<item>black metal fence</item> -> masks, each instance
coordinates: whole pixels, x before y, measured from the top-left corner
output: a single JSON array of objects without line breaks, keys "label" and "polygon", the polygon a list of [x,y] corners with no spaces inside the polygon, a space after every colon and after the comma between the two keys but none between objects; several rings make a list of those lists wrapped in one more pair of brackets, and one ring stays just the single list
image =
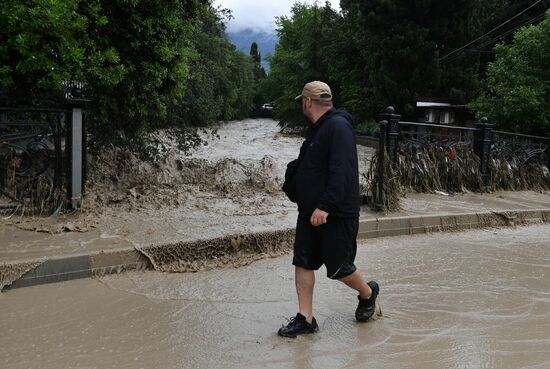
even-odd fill
[{"label": "black metal fence", "polygon": [[[473,177],[478,177],[478,181],[473,181],[477,190],[496,189],[526,189],[531,185],[550,189],[550,174],[547,170],[550,166],[550,138],[517,134],[493,130],[493,125],[484,117],[472,127],[400,121],[401,116],[395,113],[393,107],[388,107],[385,113],[381,114],[379,121],[380,125],[377,172],[375,178],[374,194],[377,209],[384,209],[386,165],[385,161],[389,160],[393,167],[402,162],[401,158],[409,158],[429,149],[438,151],[445,155],[432,155],[432,157],[451,162],[456,160],[457,151],[461,151],[463,158],[469,152],[473,153],[468,161],[463,160],[459,165],[467,165]],[[439,163],[431,163],[435,168],[433,173],[442,174],[438,170]],[[422,166],[417,163],[413,170],[428,170]],[[535,174],[532,170],[535,165],[541,170]],[[406,173],[398,171],[397,176],[404,177]],[[458,171],[447,175],[461,175]],[[531,180],[527,182],[528,173],[531,173]],[[515,178],[514,182],[505,177]],[[448,165],[445,170],[449,172]]]},{"label": "black metal fence", "polygon": [[[72,130],[73,126],[74,109],[68,106],[67,108],[0,108],[0,209],[8,209],[21,208],[33,213],[50,213],[55,209],[66,204],[66,200],[71,198],[73,162],[72,148],[74,137]],[[77,144],[83,148],[81,162],[85,164],[85,136],[82,129],[82,141]],[[85,165],[84,165],[81,178],[83,187],[85,176]]]}]

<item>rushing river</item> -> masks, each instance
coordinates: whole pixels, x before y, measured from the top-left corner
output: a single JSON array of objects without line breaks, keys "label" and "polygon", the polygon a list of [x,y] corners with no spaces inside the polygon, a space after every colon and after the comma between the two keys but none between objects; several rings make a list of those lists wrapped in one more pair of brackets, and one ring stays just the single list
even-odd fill
[{"label": "rushing river", "polygon": [[[53,256],[63,252],[99,251],[108,249],[110,244],[144,246],[218,237],[230,234],[284,229],[295,225],[297,207],[287,199],[280,189],[287,163],[297,157],[303,137],[281,133],[276,121],[271,119],[248,119],[223,123],[216,127],[217,136],[205,133],[201,136],[208,144],[188,153],[178,150],[174,142],[160,134],[162,144],[169,149],[166,157],[153,163],[143,162],[126,150],[114,148],[91,160],[84,208],[75,214],[63,215],[56,218],[24,218],[12,217],[3,223],[10,228],[0,228],[0,242],[4,247],[0,252],[0,257],[5,259]],[[366,170],[374,149],[358,146],[360,169]],[[67,233],[61,242],[52,242],[41,237],[43,233],[59,234]]]},{"label": "rushing river", "polygon": [[[165,144],[169,149],[168,155],[163,159],[152,164],[141,161],[123,150],[107,151],[104,157],[96,158],[92,169],[83,213],[80,218],[69,220],[73,227],[88,228],[92,225],[101,231],[101,239],[121,238],[136,245],[143,245],[209,238],[241,232],[257,232],[287,228],[294,225],[296,217],[296,205],[288,200],[281,190],[287,163],[297,157],[303,137],[281,133],[276,121],[269,119],[249,119],[221,124],[217,127],[217,137],[207,134],[202,135],[208,144],[188,153],[180,152],[171,141],[166,140]],[[370,148],[358,146],[360,171],[365,172],[374,150]]]}]

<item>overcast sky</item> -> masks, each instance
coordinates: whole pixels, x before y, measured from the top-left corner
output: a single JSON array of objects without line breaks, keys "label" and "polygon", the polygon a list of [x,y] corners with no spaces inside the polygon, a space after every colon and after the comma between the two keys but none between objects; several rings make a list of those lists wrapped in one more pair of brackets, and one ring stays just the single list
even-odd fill
[{"label": "overcast sky", "polygon": [[[276,16],[289,15],[292,6],[296,0],[214,0],[214,6],[220,5],[224,8],[232,9],[234,19],[229,22],[228,27],[228,31],[238,31],[247,28],[251,28],[255,30],[260,30],[269,31],[275,29],[274,19]],[[299,2],[313,4],[315,0],[302,0]],[[333,0],[333,8],[339,4],[339,0]],[[324,0],[319,2],[319,4],[324,4]]]}]

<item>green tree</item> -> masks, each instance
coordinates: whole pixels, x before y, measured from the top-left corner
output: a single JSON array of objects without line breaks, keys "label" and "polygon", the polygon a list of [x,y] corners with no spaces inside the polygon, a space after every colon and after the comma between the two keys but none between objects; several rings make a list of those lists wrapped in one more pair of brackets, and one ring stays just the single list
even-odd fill
[{"label": "green tree", "polygon": [[482,4],[482,0],[463,0],[458,2],[430,0],[426,1],[384,0],[365,1],[355,0],[341,0],[341,13],[335,12],[327,2],[324,6],[315,5],[295,4],[290,17],[283,17],[278,20],[279,45],[271,59],[271,72],[265,84],[266,88],[274,94],[277,115],[283,124],[300,121],[298,105],[289,103],[289,99],[309,80],[322,79],[328,82],[333,89],[336,105],[353,113],[357,122],[365,122],[375,118],[379,111],[389,105],[393,105],[408,118],[414,118],[414,102],[417,97],[430,95],[449,96],[465,101],[476,94],[479,84],[479,62],[477,54],[474,58],[460,54],[459,63],[440,64],[439,58],[466,43],[480,30],[479,16]]},{"label": "green tree", "polygon": [[357,59],[364,72],[364,85],[363,92],[372,113],[390,104],[407,116],[414,117],[414,102],[418,97],[428,95],[449,96],[464,100],[474,95],[477,87],[479,64],[477,55],[473,56],[461,54],[457,63],[440,63],[439,58],[470,41],[479,32],[480,26],[479,16],[482,4],[480,0],[443,1],[431,0],[426,1],[380,0],[366,2],[357,0],[342,0],[341,5],[345,17],[351,20],[351,28],[360,36],[356,38],[361,57]]},{"label": "green tree", "polygon": [[96,133],[108,136],[119,130],[129,135],[140,135],[142,131],[155,127],[164,118],[168,100],[181,93],[185,89],[192,46],[189,35],[193,29],[196,16],[204,7],[196,0],[65,0],[55,1],[37,0],[26,2],[7,0],[0,4],[0,24],[2,28],[2,43],[0,47],[0,83],[14,104],[42,104],[46,93],[59,91],[64,81],[75,79],[85,83],[90,100],[89,110]]},{"label": "green tree", "polygon": [[95,57],[95,50],[111,50],[121,71],[118,80],[105,79],[100,76],[88,75],[85,81],[92,93],[92,117],[95,123],[96,132],[107,134],[112,137],[114,133],[120,131],[127,137],[140,138],[147,132],[165,125],[169,103],[185,92],[189,72],[190,59],[194,51],[190,36],[196,26],[197,18],[206,8],[191,0],[97,0],[99,19],[106,19],[101,22],[95,21],[94,8],[90,8],[87,3],[80,8],[82,12],[90,15],[91,21],[88,30],[90,41],[88,47],[91,59]]},{"label": "green tree", "polygon": [[119,144],[133,144],[141,142],[148,132],[161,127],[183,128],[206,125],[221,119],[225,120],[246,117],[251,113],[254,90],[255,67],[249,56],[236,50],[226,37],[224,22],[230,11],[212,7],[212,0],[61,0],[57,1],[41,0],[25,1],[7,0],[0,3],[0,92],[9,98],[10,103],[19,105],[48,104],[44,99],[51,95],[58,95],[64,81],[75,79],[85,84],[87,95],[91,100],[87,108],[89,121],[96,142],[104,143],[119,139]]},{"label": "green tree", "polygon": [[263,89],[270,100],[275,102],[275,115],[280,121],[282,125],[296,125],[303,121],[300,104],[293,100],[295,96],[299,94],[304,84],[313,80],[323,80],[330,84],[333,89],[337,90],[337,86],[329,78],[329,66],[330,58],[325,54],[326,48],[332,36],[332,23],[337,15],[327,2],[324,7],[297,3],[292,7],[290,17],[279,17],[276,22],[279,39],[274,55],[269,58],[270,64],[270,72],[267,79],[263,84]]},{"label": "green tree", "polygon": [[258,52],[258,46],[256,42],[252,42],[250,49],[250,53],[249,53],[252,58],[254,62],[259,63],[261,62],[261,57],[259,53]]},{"label": "green tree", "polygon": [[229,11],[220,11],[211,7],[201,14],[198,25],[193,31],[191,36],[194,46],[194,53],[190,66],[191,74],[187,89],[181,97],[175,100],[172,112],[172,120],[193,126],[206,126],[214,121],[221,120],[239,119],[247,116],[252,112],[253,78],[253,65],[251,58],[239,51],[230,43],[225,34],[224,19],[229,16]]},{"label": "green tree", "polygon": [[541,23],[522,28],[514,36],[513,41],[511,45],[500,44],[495,47],[496,57],[495,61],[489,65],[487,73],[487,91],[470,105],[481,116],[486,116],[501,129],[518,130],[523,133],[550,134],[550,58],[550,11],[548,11],[545,18]]},{"label": "green tree", "polygon": [[[31,105],[46,97],[50,97],[52,90],[59,91],[63,81],[75,78],[82,80],[86,78],[85,71],[83,67],[89,54],[86,48],[89,19],[86,15],[79,12],[79,1],[63,0],[53,2],[45,0],[37,0],[30,2],[23,2],[16,0],[7,0],[0,3],[0,85],[13,104]],[[114,72],[102,60],[117,58],[106,50],[99,50],[94,59],[90,61],[94,70],[105,68],[107,73]],[[104,18],[97,21],[104,22]]]},{"label": "green tree", "polygon": [[258,51],[258,46],[256,42],[252,42],[250,49],[250,56],[252,60],[253,66],[254,81],[253,82],[253,103],[256,115],[259,115],[261,105],[267,101],[265,96],[261,89],[261,85],[262,81],[266,76],[266,72],[261,63],[262,58],[260,53]]},{"label": "green tree", "polygon": [[[515,30],[524,25],[540,22],[550,4],[549,0],[525,3],[512,0],[489,0],[479,1],[440,2],[446,14],[432,18],[435,24],[429,27],[433,33],[444,36],[438,40],[435,35],[438,45],[444,46],[438,49],[439,53],[441,72],[441,89],[444,94],[457,98],[460,102],[467,102],[478,96],[481,91],[481,82],[485,77],[488,64],[494,60],[493,48],[498,42],[510,43]],[[454,17],[459,21],[447,22]]]}]

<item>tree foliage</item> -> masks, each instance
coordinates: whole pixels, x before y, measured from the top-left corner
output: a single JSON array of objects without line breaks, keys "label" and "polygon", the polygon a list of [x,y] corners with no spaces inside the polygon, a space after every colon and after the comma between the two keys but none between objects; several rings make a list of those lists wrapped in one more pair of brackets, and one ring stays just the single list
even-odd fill
[{"label": "tree foliage", "polygon": [[212,7],[212,0],[34,0],[30,1],[6,0],[0,4],[0,86],[3,94],[14,105],[44,105],[46,98],[59,91],[65,81],[76,80],[85,83],[87,95],[91,100],[87,108],[94,136],[102,141],[109,141],[117,137],[125,141],[138,140],[154,129],[165,127],[181,128],[207,125],[215,121],[243,118],[252,112],[255,89],[255,60],[250,56],[236,50],[226,37],[224,22],[230,15],[229,11]]},{"label": "tree foliage", "polygon": [[407,119],[416,119],[414,102],[421,97],[449,97],[460,103],[468,103],[480,95],[488,63],[493,60],[492,47],[497,41],[506,41],[513,30],[538,19],[541,9],[547,9],[547,0],[527,9],[528,4],[519,4],[510,0],[463,0],[457,1],[426,0],[420,1],[398,0],[340,0],[341,13],[334,11],[329,3],[309,5],[298,3],[293,7],[290,16],[279,18],[277,24],[280,41],[271,60],[271,72],[264,84],[275,101],[276,115],[284,125],[298,124],[302,121],[299,105],[292,102],[292,98],[298,94],[304,83],[316,79],[325,80],[333,89],[337,106],[350,111],[359,123],[376,119],[378,112],[391,104]]},{"label": "tree foliage", "polygon": [[18,100],[27,103],[31,102],[44,92],[61,85],[63,81],[73,77],[83,78],[81,66],[86,54],[85,47],[79,42],[79,38],[86,35],[87,17],[78,13],[78,3],[71,0],[62,0],[54,2],[43,0],[38,0],[31,2],[23,2],[16,0],[5,0],[0,5],[0,85],[5,91],[9,90],[11,100]]},{"label": "tree foliage", "polygon": [[198,26],[193,31],[191,38],[193,40],[195,53],[190,64],[191,74],[188,88],[183,96],[175,101],[174,108],[179,121],[191,123],[196,126],[205,126],[216,120],[222,120],[239,119],[249,115],[252,109],[253,79],[253,63],[250,57],[236,50],[226,37],[223,21],[224,14],[213,11],[202,13]]},{"label": "tree foliage", "polygon": [[[292,9],[291,17],[277,17],[279,43],[276,47],[275,54],[269,58],[271,71],[263,86],[264,91],[275,104],[276,113],[282,124],[290,124],[302,121],[300,104],[294,101],[294,97],[298,95],[306,82],[317,79],[323,79],[331,85],[331,81],[328,75],[329,64],[331,60],[327,49],[322,45],[329,45],[332,36],[331,29],[339,16],[333,10],[328,3],[323,7],[295,3]],[[333,83],[332,88],[337,88]]]},{"label": "tree foliage", "polygon": [[[184,130],[190,127],[203,127],[215,121],[246,118],[263,102],[275,102],[275,115],[286,125],[300,124],[303,120],[299,104],[293,100],[306,82],[317,79],[326,81],[332,86],[336,105],[351,112],[359,123],[371,122],[385,106],[392,105],[407,118],[414,118],[414,101],[421,96],[453,97],[464,104],[477,97],[487,76],[488,90],[472,106],[503,126],[511,127],[520,124],[529,132],[542,123],[548,126],[548,83],[545,32],[547,21],[518,33],[511,46],[513,31],[525,25],[539,21],[550,0],[543,0],[530,6],[510,0],[421,0],[340,0],[341,12],[335,11],[329,3],[311,5],[295,3],[290,15],[277,18],[279,42],[274,55],[270,56],[271,72],[266,77],[257,45],[253,43],[248,54],[237,51],[227,38],[224,24],[231,12],[212,6],[213,1],[185,0],[5,0],[0,3],[0,95],[2,104],[36,105],[52,99],[66,80],[77,80],[85,83],[91,101],[87,109],[94,135],[103,142],[119,138],[132,141],[157,128],[170,127]],[[496,42],[503,42],[496,49],[496,61],[491,50]]]},{"label": "tree foliage", "polygon": [[480,116],[485,115],[500,128],[526,133],[543,134],[550,134],[550,58],[550,11],[548,11],[545,18],[541,23],[520,29],[514,36],[512,43],[508,45],[503,43],[496,46],[496,60],[488,66],[487,91],[472,103],[472,108],[476,110]]},{"label": "tree foliage", "polygon": [[249,54],[252,60],[253,66],[253,74],[254,78],[253,85],[253,99],[252,99],[255,110],[254,115],[260,115],[261,106],[268,100],[262,90],[261,85],[266,76],[266,72],[261,63],[262,59],[261,53],[258,52],[258,46],[256,42],[252,42]]},{"label": "tree foliage", "polygon": [[[294,6],[290,17],[279,18],[278,27],[280,42],[271,61],[271,73],[266,84],[276,95],[276,112],[284,125],[299,122],[299,107],[288,102],[290,97],[297,94],[303,84],[314,79],[323,79],[331,85],[338,105],[352,112],[359,122],[364,122],[375,117],[380,109],[388,105],[395,105],[400,112],[411,115],[414,111],[414,99],[420,96],[438,94],[454,85],[454,95],[463,97],[474,88],[476,78],[463,67],[461,75],[445,74],[446,78],[442,78],[442,69],[438,62],[438,56],[443,52],[457,46],[475,32],[475,22],[471,21],[479,7],[480,0],[462,1],[458,3],[435,1],[412,2],[401,0],[386,1],[380,0],[366,2],[357,0],[344,0],[340,2],[342,13],[335,12],[327,1],[324,6],[300,4]],[[474,61],[469,69],[476,70],[477,65]]]}]

